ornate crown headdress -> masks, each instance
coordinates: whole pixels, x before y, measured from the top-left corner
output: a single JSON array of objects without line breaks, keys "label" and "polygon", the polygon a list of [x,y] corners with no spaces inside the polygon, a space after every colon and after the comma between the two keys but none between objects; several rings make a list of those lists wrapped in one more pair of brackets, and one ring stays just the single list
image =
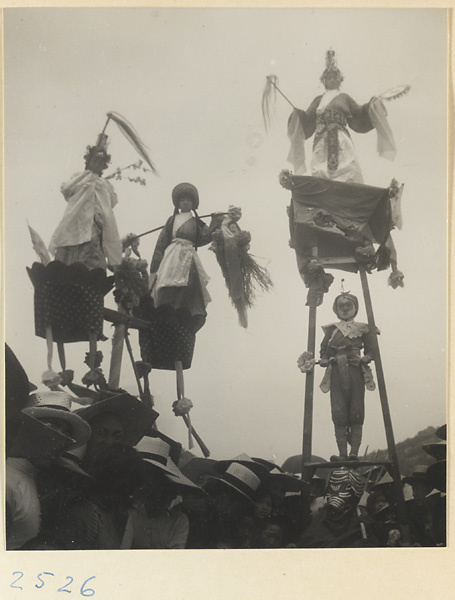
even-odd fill
[{"label": "ornate crown headdress", "polygon": [[326,53],[326,68],[322,74],[320,80],[323,82],[325,78],[330,72],[334,72],[338,74],[338,78],[340,82],[343,81],[344,78],[342,74],[337,65],[337,60],[335,56],[335,52],[331,47]]}]

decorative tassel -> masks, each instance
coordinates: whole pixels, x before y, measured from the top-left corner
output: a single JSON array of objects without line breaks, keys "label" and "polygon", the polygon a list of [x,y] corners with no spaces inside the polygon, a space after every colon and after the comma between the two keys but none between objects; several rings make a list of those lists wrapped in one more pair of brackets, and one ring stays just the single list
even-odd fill
[{"label": "decorative tassel", "polygon": [[271,121],[271,113],[276,101],[276,87],[278,84],[278,77],[275,75],[270,75],[266,77],[266,83],[263,91],[262,102],[262,111],[264,122],[265,130],[268,131]]},{"label": "decorative tassel", "polygon": [[397,99],[409,93],[410,89],[411,89],[411,85],[407,84],[402,84],[404,85],[399,85],[392,88],[383,93],[379,96],[382,100],[389,101]]},{"label": "decorative tassel", "polygon": [[115,112],[108,112],[106,115],[116,123],[123,134],[139,154],[147,163],[155,174],[158,174],[156,169],[148,153],[148,150],[131,124],[122,116]]}]

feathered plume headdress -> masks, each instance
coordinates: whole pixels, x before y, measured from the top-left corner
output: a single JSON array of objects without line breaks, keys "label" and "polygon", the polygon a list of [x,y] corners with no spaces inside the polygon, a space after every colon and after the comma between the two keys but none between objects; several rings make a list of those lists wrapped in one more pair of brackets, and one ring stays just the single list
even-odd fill
[{"label": "feathered plume headdress", "polygon": [[123,134],[137,152],[150,167],[154,174],[158,174],[156,169],[148,153],[148,149],[142,141],[132,125],[123,117],[117,113],[112,111],[107,113],[108,118],[104,127],[102,134],[100,134],[99,139],[103,136],[107,139],[104,133],[109,122],[111,120],[115,122]]}]

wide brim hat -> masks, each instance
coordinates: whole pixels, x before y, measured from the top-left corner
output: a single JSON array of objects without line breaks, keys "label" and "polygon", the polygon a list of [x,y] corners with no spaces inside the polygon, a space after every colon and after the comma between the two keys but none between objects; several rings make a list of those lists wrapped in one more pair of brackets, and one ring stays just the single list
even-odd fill
[{"label": "wide brim hat", "polygon": [[373,485],[371,489],[374,490],[380,489],[382,487],[386,486],[388,487],[393,485],[394,481],[390,474],[387,471],[378,482]]},{"label": "wide brim hat", "polygon": [[157,468],[167,475],[174,476],[174,473],[168,465],[170,459],[169,454],[170,446],[163,440],[159,438],[147,436],[143,436],[140,440],[134,447],[144,462]]},{"label": "wide brim hat", "polygon": [[255,494],[261,483],[260,478],[249,468],[244,464],[233,462],[228,466],[225,472],[218,477],[212,477],[209,479],[214,481],[219,485],[226,486],[234,490],[249,501],[253,503]]},{"label": "wide brim hat", "polygon": [[93,479],[93,477],[82,468],[81,464],[81,460],[76,455],[69,452],[65,452],[59,456],[55,462],[56,465],[63,468],[73,472],[86,478]]},{"label": "wide brim hat", "polygon": [[447,455],[447,443],[444,439],[439,442],[426,444],[422,446],[422,449],[428,454],[433,457],[438,461],[445,460]]},{"label": "wide brim hat", "polygon": [[9,420],[14,418],[26,406],[30,390],[30,384],[26,373],[19,360],[9,346],[5,343],[5,401],[6,419]]},{"label": "wide brim hat", "polygon": [[402,484],[406,483],[412,485],[412,483],[416,481],[420,481],[428,483],[427,476],[428,466],[424,465],[417,465],[411,475],[403,477]]},{"label": "wide brim hat", "polygon": [[268,479],[269,475],[269,468],[263,464],[259,463],[248,455],[243,453],[232,459],[226,459],[217,461],[213,468],[219,473],[223,473],[234,463],[240,464],[245,466],[249,468],[262,482]]},{"label": "wide brim hat", "polygon": [[267,460],[262,458],[252,457],[252,460],[258,463],[263,465],[269,469],[269,471],[276,469],[283,473],[284,473],[284,470],[278,465],[273,462]]},{"label": "wide brim hat", "polygon": [[281,472],[277,469],[269,472],[269,482],[277,481],[283,483],[285,487],[285,492],[293,492],[295,493],[303,491],[308,491],[310,487],[309,483],[303,480],[299,479],[295,476],[291,474]]},{"label": "wide brim hat", "polygon": [[447,460],[442,460],[444,461],[439,461],[429,466],[427,472],[427,480],[431,487],[446,493],[447,481]]},{"label": "wide brim hat", "polygon": [[436,436],[442,440],[447,440],[447,424],[445,424],[436,429],[435,434]]},{"label": "wide brim hat", "polygon": [[114,413],[121,421],[124,428],[124,433],[123,444],[130,446],[135,446],[151,427],[158,417],[158,413],[137,398],[125,393],[109,397],[77,410],[75,413],[81,417],[89,423],[95,417],[103,413]]},{"label": "wide brim hat", "polygon": [[18,427],[8,455],[20,458],[45,458],[54,457],[75,446],[75,440],[67,436],[41,421],[30,414],[22,411],[19,415]]},{"label": "wide brim hat", "polygon": [[172,475],[165,475],[166,479],[172,483],[172,484],[186,488],[194,492],[200,492],[201,494],[205,494],[204,490],[184,475],[170,457],[169,458],[167,463],[167,467],[172,473]]},{"label": "wide brim hat", "polygon": [[179,470],[195,484],[201,476],[206,474],[210,476],[215,476],[217,474],[213,466],[216,464],[216,460],[208,458],[197,457],[188,451],[182,451],[178,464]]},{"label": "wide brim hat", "polygon": [[28,401],[28,406],[21,411],[39,420],[51,418],[61,420],[67,422],[71,428],[71,438],[75,441],[69,448],[76,448],[83,445],[89,440],[91,433],[91,429],[88,423],[82,418],[70,410],[73,397],[64,391],[44,391],[31,394]]},{"label": "wide brim hat", "polygon": [[199,205],[199,196],[197,188],[191,183],[184,182],[175,186],[172,192],[172,201],[175,207],[179,209],[179,201],[182,196],[191,196],[193,203],[193,209],[196,210]]}]

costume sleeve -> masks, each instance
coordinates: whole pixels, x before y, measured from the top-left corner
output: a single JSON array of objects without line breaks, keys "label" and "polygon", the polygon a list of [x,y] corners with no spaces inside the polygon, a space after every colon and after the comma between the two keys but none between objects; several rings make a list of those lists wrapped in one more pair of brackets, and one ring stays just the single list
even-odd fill
[{"label": "costume sleeve", "polygon": [[172,229],[173,217],[171,217],[167,222],[160,234],[156,244],[153,256],[151,261],[150,268],[150,273],[156,273],[158,270],[164,255],[165,250],[171,241],[171,233]]},{"label": "costume sleeve", "polygon": [[373,125],[377,132],[377,152],[380,157],[390,160],[394,160],[396,153],[396,147],[392,131],[387,120],[387,113],[384,104],[380,98],[372,98],[368,106],[369,116]]},{"label": "costume sleeve", "polygon": [[366,133],[372,130],[374,127],[369,115],[369,108],[370,102],[362,105],[357,104],[349,95],[345,95],[348,105],[350,115],[347,120],[350,128],[357,133]]},{"label": "costume sleeve", "polygon": [[212,239],[212,235],[215,229],[210,230],[208,226],[200,219],[197,219],[197,224],[198,232],[197,239],[196,243],[197,247],[201,247],[211,243]]},{"label": "costume sleeve", "polygon": [[323,359],[328,359],[329,357],[329,347],[328,347],[333,331],[333,327],[328,327],[330,328],[325,329],[325,335],[322,342],[321,341],[320,352],[320,358]]}]

